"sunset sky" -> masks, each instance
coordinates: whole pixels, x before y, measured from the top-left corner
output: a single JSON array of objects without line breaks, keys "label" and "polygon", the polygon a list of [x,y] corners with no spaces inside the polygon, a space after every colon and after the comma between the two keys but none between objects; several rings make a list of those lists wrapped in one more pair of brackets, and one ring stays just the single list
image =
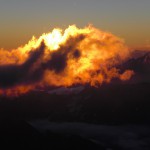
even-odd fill
[{"label": "sunset sky", "polygon": [[108,31],[124,39],[126,43],[129,47],[150,47],[150,0],[53,0],[55,1],[49,0],[0,0],[0,19],[1,23],[0,28],[0,48],[9,49],[17,48],[18,46],[26,44],[31,38],[34,34],[37,37],[45,32],[49,32],[55,27],[65,28],[69,25],[75,24],[79,27],[84,27],[90,23],[99,28],[105,31]]}]

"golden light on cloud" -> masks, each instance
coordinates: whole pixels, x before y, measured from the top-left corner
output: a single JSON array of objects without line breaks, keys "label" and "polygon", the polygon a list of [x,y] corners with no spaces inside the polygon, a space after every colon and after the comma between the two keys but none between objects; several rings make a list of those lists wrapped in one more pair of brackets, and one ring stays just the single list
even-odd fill
[{"label": "golden light on cloud", "polygon": [[122,39],[119,38],[110,33],[102,31],[90,25],[82,29],[77,28],[74,24],[65,30],[59,29],[54,29],[52,32],[43,34],[38,38],[33,37],[25,46],[9,51],[1,49],[0,52],[0,70],[1,79],[0,80],[0,93],[8,95],[15,95],[27,92],[37,88],[37,87],[44,88],[48,86],[72,86],[78,84],[89,84],[92,86],[98,86],[104,83],[109,83],[112,79],[117,78],[124,81],[130,79],[134,71],[128,70],[122,73],[115,66],[119,65],[123,61],[129,56],[129,50],[125,45]]}]

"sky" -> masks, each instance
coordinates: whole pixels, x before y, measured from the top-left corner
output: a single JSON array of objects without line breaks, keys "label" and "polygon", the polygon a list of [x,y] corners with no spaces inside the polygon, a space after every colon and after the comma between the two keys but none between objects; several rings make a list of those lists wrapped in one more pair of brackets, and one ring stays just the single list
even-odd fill
[{"label": "sky", "polygon": [[70,25],[75,24],[79,27],[83,27],[89,25],[87,24],[92,24],[96,27],[102,30],[110,32],[124,39],[127,46],[132,47],[150,47],[150,0],[0,0],[0,48],[9,49],[17,48],[18,46],[26,44],[30,40],[33,35],[37,37],[46,32],[50,32],[53,28],[58,27],[65,29]]}]

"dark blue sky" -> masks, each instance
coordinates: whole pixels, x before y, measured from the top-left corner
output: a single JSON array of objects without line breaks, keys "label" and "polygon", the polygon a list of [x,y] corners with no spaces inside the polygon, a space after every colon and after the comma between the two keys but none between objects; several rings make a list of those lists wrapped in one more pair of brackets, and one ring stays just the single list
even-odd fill
[{"label": "dark blue sky", "polygon": [[25,44],[33,35],[39,36],[44,32],[50,32],[54,27],[58,27],[65,28],[71,24],[75,24],[79,27],[85,26],[90,23],[99,28],[113,33],[123,38],[129,46],[142,46],[150,44],[150,30],[149,32],[150,24],[150,0],[53,0],[55,1],[49,0],[0,0],[0,18],[1,22],[0,35],[0,47],[9,48],[17,47],[21,44]]}]

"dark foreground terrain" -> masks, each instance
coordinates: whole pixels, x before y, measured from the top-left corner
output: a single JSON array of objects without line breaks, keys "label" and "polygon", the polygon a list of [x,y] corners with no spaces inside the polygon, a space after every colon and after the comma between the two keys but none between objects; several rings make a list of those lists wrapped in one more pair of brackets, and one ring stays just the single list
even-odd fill
[{"label": "dark foreground terrain", "polygon": [[108,85],[104,86],[97,89],[89,87],[87,87],[79,93],[65,94],[58,94],[56,93],[50,94],[46,92],[34,92],[18,97],[14,98],[10,98],[2,97],[0,101],[0,119],[12,119],[31,120],[47,118],[51,121],[62,122],[83,122],[101,124],[118,124],[139,123],[137,124],[144,123],[150,123],[150,116],[149,118],[150,112],[150,83],[138,83],[140,84]]},{"label": "dark foreground terrain", "polygon": [[150,147],[150,109],[150,83],[141,83],[139,84],[131,84],[104,86],[99,89],[87,87],[80,92],[81,93],[63,94],[54,92],[50,94],[46,92],[34,92],[14,99],[5,97],[1,98],[0,107],[0,128],[1,144],[7,147],[9,145],[21,148],[39,148],[41,149],[49,147],[51,149],[65,148],[66,149],[108,149],[117,150],[123,149],[148,150]]}]

